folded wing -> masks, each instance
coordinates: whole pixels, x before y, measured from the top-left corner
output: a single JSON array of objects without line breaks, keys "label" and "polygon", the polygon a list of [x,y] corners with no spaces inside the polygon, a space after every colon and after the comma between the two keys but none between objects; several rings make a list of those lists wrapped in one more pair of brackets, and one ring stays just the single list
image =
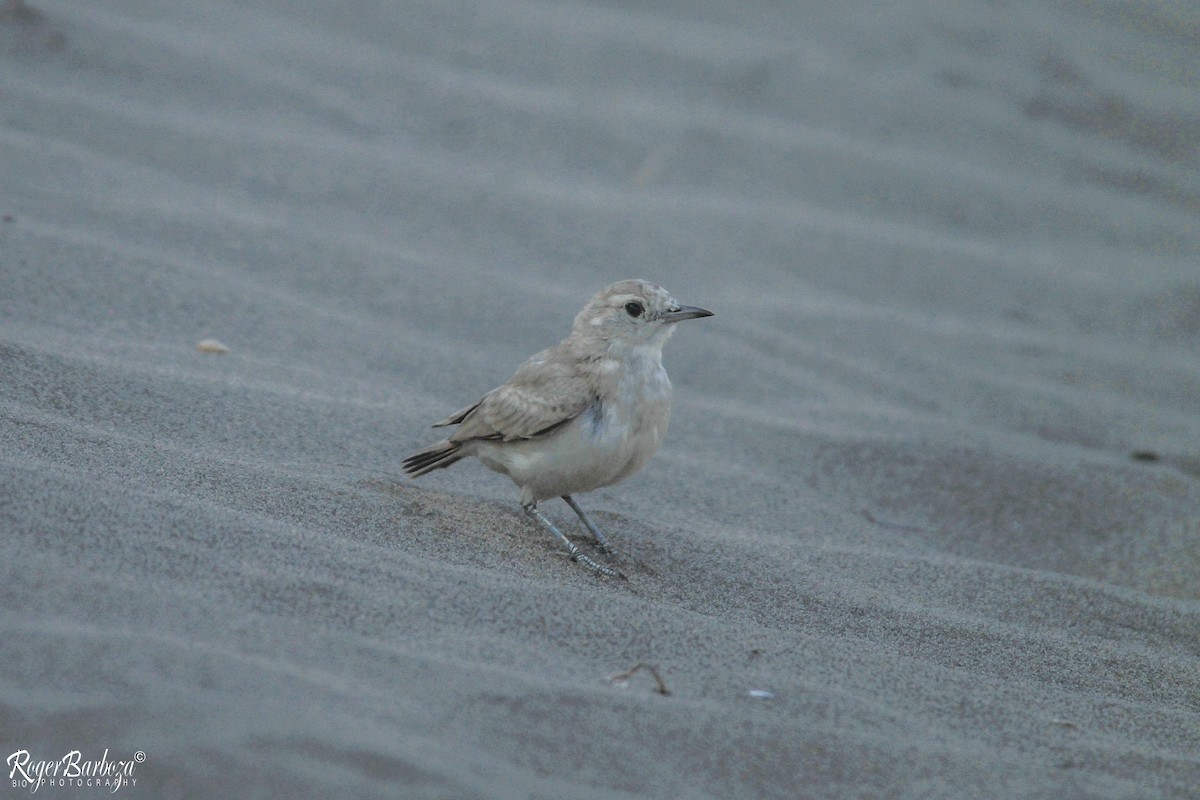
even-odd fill
[{"label": "folded wing", "polygon": [[486,394],[479,402],[452,415],[437,425],[459,424],[459,428],[449,437],[449,441],[459,443],[474,439],[509,441],[534,438],[548,433],[575,418],[587,408],[594,396],[585,377],[569,364],[554,358],[553,349],[536,355],[519,368],[510,381]]}]

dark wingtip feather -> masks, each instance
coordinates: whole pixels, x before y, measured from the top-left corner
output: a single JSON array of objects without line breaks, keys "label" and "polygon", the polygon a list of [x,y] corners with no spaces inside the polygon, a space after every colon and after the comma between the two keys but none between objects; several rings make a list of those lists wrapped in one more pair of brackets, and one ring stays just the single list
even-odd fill
[{"label": "dark wingtip feather", "polygon": [[435,469],[447,467],[464,457],[460,452],[460,445],[446,441],[441,441],[404,459],[402,463],[402,467],[405,473],[412,477],[419,477]]}]

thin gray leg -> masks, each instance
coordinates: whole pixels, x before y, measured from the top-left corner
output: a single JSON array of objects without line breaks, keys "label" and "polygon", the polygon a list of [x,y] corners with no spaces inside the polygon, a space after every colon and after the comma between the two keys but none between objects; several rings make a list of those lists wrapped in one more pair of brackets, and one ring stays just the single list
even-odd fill
[{"label": "thin gray leg", "polygon": [[556,527],[533,503],[521,506],[527,514],[538,521],[550,532],[563,543],[571,555],[572,559],[582,564],[598,574],[625,579],[625,575],[615,568],[600,564],[587,556]]},{"label": "thin gray leg", "polygon": [[615,552],[606,537],[570,495],[565,495],[561,498],[568,504],[581,520],[598,543],[602,552],[609,553]]}]

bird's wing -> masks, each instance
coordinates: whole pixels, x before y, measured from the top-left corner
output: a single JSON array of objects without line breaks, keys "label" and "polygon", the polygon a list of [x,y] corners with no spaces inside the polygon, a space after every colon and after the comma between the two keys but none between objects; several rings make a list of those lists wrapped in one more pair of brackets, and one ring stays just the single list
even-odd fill
[{"label": "bird's wing", "polygon": [[519,368],[510,381],[488,393],[475,405],[464,409],[438,424],[460,424],[459,428],[449,438],[451,442],[462,442],[472,439],[489,439],[505,441],[533,438],[547,433],[581,414],[594,398],[587,381],[566,359],[557,358],[551,349],[536,355]]},{"label": "bird's wing", "polygon": [[433,424],[432,427],[441,427],[459,424],[473,411],[481,404],[482,400],[474,403],[455,412],[446,418]]}]

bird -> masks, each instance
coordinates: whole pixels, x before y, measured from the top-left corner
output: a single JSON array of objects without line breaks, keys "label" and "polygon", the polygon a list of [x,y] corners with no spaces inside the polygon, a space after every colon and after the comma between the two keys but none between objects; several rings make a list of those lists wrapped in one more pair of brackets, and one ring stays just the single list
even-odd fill
[{"label": "bird", "polygon": [[622,571],[591,559],[537,508],[539,503],[559,496],[576,513],[603,553],[614,553],[606,537],[574,499],[574,495],[619,483],[640,470],[658,450],[668,429],[673,388],[662,363],[662,350],[678,322],[712,316],[711,310],[679,304],[663,287],[645,280],[632,279],[615,282],[595,294],[575,317],[570,334],[559,343],[528,358],[505,383],[484,394],[480,400],[433,424],[434,428],[457,426],[449,436],[403,459],[403,472],[414,479],[473,456],[489,468],[507,476],[519,487],[521,509],[564,545],[572,559],[597,574],[625,579]]}]

